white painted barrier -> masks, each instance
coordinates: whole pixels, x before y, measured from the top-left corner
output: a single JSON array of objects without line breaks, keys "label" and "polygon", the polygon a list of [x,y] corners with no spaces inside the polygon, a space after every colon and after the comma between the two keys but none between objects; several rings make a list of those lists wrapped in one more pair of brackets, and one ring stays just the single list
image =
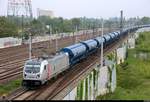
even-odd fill
[{"label": "white painted barrier", "polygon": [[98,94],[101,95],[106,95],[104,94],[108,93],[108,88],[107,84],[108,86],[109,76],[109,71],[107,66],[103,66],[105,67],[100,68],[100,71],[98,79]]},{"label": "white painted barrier", "polygon": [[123,63],[126,57],[126,47],[121,47],[123,48],[118,48],[117,51],[117,64]]},{"label": "white painted barrier", "polygon": [[22,41],[21,39],[17,38],[9,37],[5,37],[7,38],[0,38],[0,48],[3,48],[16,46],[21,45]]},{"label": "white painted barrier", "polygon": [[145,27],[147,28],[142,28],[137,31],[137,33],[141,32],[145,32],[148,31],[149,32],[150,31],[150,27]]},{"label": "white painted barrier", "polygon": [[65,96],[63,100],[75,100],[76,99],[77,87],[76,87],[66,96]]},{"label": "white painted barrier", "polygon": [[[105,66],[102,68],[98,68],[98,67],[93,70],[85,79],[81,80],[77,86],[67,95],[62,99],[64,100],[95,100],[97,96],[102,95],[104,95],[110,92],[114,92],[114,91],[116,87],[116,70],[115,63],[111,61],[107,61],[106,59],[106,66]],[[99,69],[99,73],[98,71]]]},{"label": "white painted barrier", "polygon": [[[63,33],[55,34],[51,34],[51,36],[47,35],[38,36],[34,36],[32,39],[32,43],[42,42],[43,41],[47,41],[60,38],[65,37],[67,37],[75,35],[80,35],[90,32],[91,34],[92,30],[82,30],[84,31],[78,31],[73,33],[75,34],[71,33]],[[17,46],[22,44],[22,40],[18,38],[8,37],[6,38],[0,38],[0,48],[4,48],[8,47]],[[23,42],[24,44],[28,44],[30,42],[28,40]]]},{"label": "white painted barrier", "polygon": [[129,38],[128,41],[128,48],[131,49],[135,48],[135,38]]}]

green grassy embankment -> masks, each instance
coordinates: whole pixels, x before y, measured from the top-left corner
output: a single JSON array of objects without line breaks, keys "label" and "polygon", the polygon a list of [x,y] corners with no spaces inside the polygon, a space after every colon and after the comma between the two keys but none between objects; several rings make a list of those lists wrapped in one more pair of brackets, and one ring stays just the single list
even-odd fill
[{"label": "green grassy embankment", "polygon": [[144,32],[143,34],[142,32],[140,36],[136,43],[137,44],[135,49],[129,50],[128,51],[128,57],[124,64],[122,65],[118,65],[117,68],[117,87],[114,93],[106,95],[107,96],[102,96],[98,97],[98,99],[115,100],[150,100],[150,55],[147,59],[143,59],[135,57],[135,54],[140,52],[145,53],[143,52],[150,53],[150,32]]},{"label": "green grassy embankment", "polygon": [[11,81],[7,84],[1,85],[0,83],[0,96],[9,94],[9,93],[18,88],[22,85],[21,84],[22,79],[16,79],[18,80]]}]

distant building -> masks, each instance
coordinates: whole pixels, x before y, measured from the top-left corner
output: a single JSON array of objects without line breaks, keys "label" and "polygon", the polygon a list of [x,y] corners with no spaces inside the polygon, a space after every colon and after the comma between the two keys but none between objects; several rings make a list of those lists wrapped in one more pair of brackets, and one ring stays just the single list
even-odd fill
[{"label": "distant building", "polygon": [[48,16],[52,18],[54,17],[54,15],[53,11],[49,10],[43,10],[38,8],[37,11],[38,17],[43,16]]}]

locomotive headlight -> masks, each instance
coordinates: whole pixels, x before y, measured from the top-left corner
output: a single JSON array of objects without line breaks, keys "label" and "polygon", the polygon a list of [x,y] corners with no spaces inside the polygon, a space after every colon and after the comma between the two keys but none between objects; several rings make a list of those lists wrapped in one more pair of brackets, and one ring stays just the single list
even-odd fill
[{"label": "locomotive headlight", "polygon": [[28,75],[24,74],[24,78],[25,77]]},{"label": "locomotive headlight", "polygon": [[38,73],[37,78],[40,78],[40,74],[39,75]]}]

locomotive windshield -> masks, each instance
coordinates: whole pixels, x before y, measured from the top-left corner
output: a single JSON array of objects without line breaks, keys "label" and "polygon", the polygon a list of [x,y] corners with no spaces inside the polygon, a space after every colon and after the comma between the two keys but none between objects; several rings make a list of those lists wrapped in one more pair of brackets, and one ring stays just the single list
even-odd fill
[{"label": "locomotive windshield", "polygon": [[39,63],[27,63],[25,67],[25,72],[28,73],[39,73],[40,71],[41,64]]}]

